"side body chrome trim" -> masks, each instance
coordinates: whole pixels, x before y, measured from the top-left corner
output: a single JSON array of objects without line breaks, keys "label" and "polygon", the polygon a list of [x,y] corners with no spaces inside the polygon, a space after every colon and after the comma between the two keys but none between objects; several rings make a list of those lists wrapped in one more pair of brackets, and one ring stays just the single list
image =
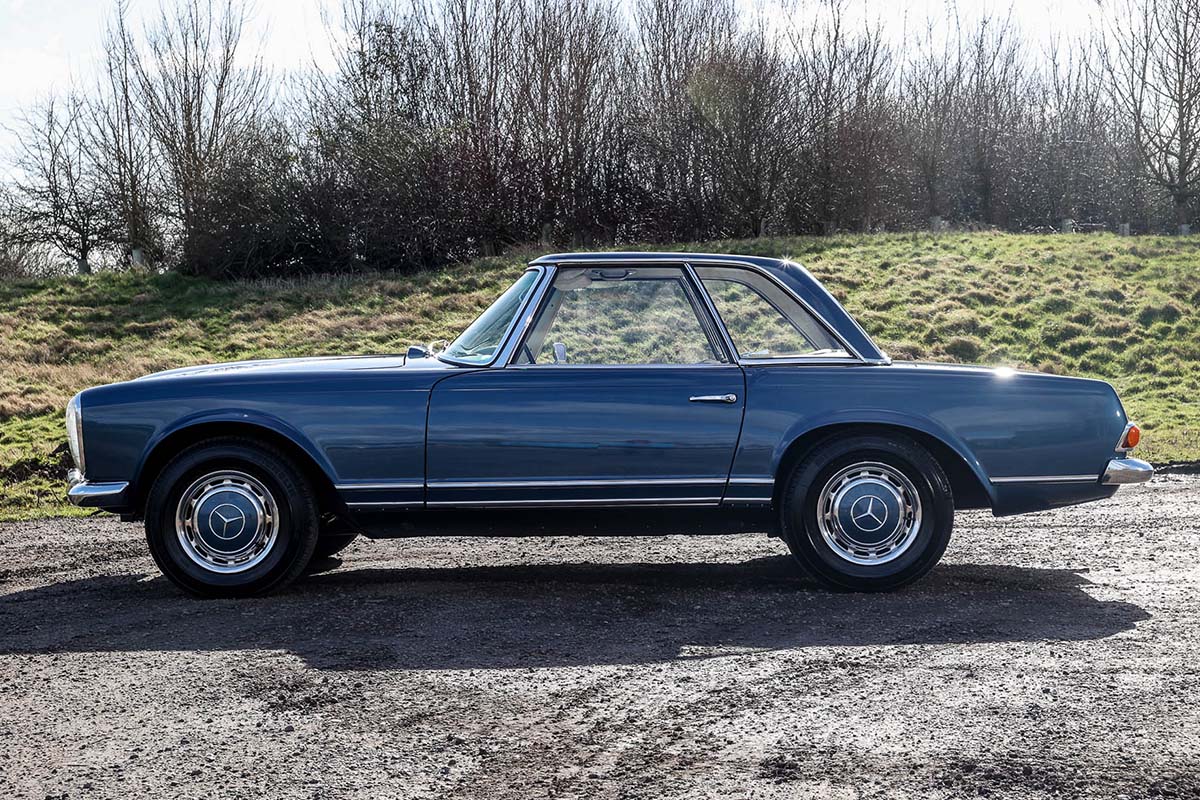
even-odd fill
[{"label": "side body chrome trim", "polygon": [[990,478],[991,483],[996,484],[1031,483],[1071,483],[1098,482],[1098,476],[1094,475],[1042,475],[1040,476],[1018,476],[996,477]]},{"label": "side body chrome trim", "polygon": [[355,483],[345,483],[335,484],[334,488],[338,491],[367,490],[389,490],[396,489],[400,490],[417,489],[422,489],[426,487],[423,481],[408,481],[406,482],[377,482]]},{"label": "side body chrome trim", "polygon": [[549,480],[481,481],[449,481],[435,480],[427,484],[429,489],[518,488],[588,487],[664,485],[724,485],[726,478],[708,477],[696,478],[653,478],[629,479]]},{"label": "side body chrome trim", "polygon": [[617,506],[710,506],[720,503],[721,497],[699,497],[697,498],[622,498],[555,500],[471,500],[427,501],[426,505],[430,507],[487,507],[492,506],[515,507],[594,507]]},{"label": "side body chrome trim", "polygon": [[347,507],[352,508],[417,508],[422,507],[426,504],[422,500],[410,501],[402,501],[351,501],[346,503]]}]

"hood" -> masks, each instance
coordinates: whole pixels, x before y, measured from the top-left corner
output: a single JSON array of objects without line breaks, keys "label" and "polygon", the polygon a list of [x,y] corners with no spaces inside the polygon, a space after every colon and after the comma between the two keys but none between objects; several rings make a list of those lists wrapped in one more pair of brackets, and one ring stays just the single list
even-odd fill
[{"label": "hood", "polygon": [[368,370],[395,369],[444,369],[449,366],[433,358],[408,358],[403,355],[384,356],[331,356],[251,360],[180,368],[149,374],[137,380],[191,377],[231,373],[261,375],[285,375],[299,373],[323,373]]}]

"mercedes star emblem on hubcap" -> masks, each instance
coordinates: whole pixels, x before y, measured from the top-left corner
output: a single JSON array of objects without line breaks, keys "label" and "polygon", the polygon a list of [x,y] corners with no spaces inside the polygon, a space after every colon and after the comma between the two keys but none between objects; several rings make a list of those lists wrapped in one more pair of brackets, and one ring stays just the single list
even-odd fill
[{"label": "mercedes star emblem on hubcap", "polygon": [[875,495],[864,495],[856,500],[852,505],[850,511],[850,516],[855,525],[865,532],[873,532],[879,530],[886,523],[888,516],[888,509],[886,503]]},{"label": "mercedes star emblem on hubcap", "polygon": [[222,539],[233,539],[242,533],[246,524],[246,515],[236,506],[226,503],[216,507],[209,515],[209,526],[214,535]]}]

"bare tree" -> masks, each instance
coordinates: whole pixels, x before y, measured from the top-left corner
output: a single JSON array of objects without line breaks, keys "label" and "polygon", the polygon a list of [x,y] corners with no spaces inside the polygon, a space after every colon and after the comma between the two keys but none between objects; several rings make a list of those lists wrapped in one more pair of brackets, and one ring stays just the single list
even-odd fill
[{"label": "bare tree", "polygon": [[211,204],[220,200],[210,191],[214,177],[237,151],[240,143],[257,128],[268,99],[266,73],[258,55],[245,56],[241,51],[246,9],[235,0],[179,0],[173,8],[164,7],[156,23],[147,31],[145,50],[132,61],[146,121],[155,146],[169,174],[172,197],[171,210],[182,230],[184,267],[192,271],[219,271],[219,266],[208,262],[207,253],[212,244],[210,226]]},{"label": "bare tree", "polygon": [[737,30],[737,17],[733,0],[637,0],[631,21],[637,33],[636,47],[637,65],[633,113],[639,141],[636,153],[649,199],[647,224],[638,227],[654,238],[698,239],[714,231],[714,188],[705,168],[703,120],[693,94],[695,70],[708,53],[725,49]]},{"label": "bare tree", "polygon": [[112,241],[114,232],[90,147],[86,102],[74,91],[60,99],[52,97],[22,114],[18,134],[20,145],[15,163],[17,174],[14,184],[11,218],[17,240],[29,244],[49,245],[73,262],[80,274],[91,274],[91,258],[97,250]]},{"label": "bare tree", "polygon": [[72,95],[26,117],[12,215],[30,253],[64,252],[78,266],[117,245],[124,259],[222,276],[355,269],[407,270],[498,251],[515,243],[674,240],[920,225],[940,218],[1013,230],[1044,229],[1070,218],[1100,225],[1137,219],[1141,230],[1190,219],[1200,179],[1200,0],[1125,0],[1109,31],[1092,41],[1064,40],[1035,52],[1010,18],[985,15],[961,22],[953,5],[915,36],[893,37],[866,0],[757,0],[698,0],[344,0],[328,19],[337,66],[326,73],[313,67],[295,94],[273,93],[261,62],[243,39],[247,0],[170,0],[144,32],[127,23],[128,0],[117,0],[92,95]]},{"label": "bare tree", "polygon": [[723,234],[735,236],[761,236],[779,204],[779,193],[788,171],[789,157],[798,140],[796,126],[789,116],[789,74],[785,63],[766,31],[755,27],[721,43],[717,49],[699,61],[689,91],[703,122],[704,167],[710,173],[724,224]]},{"label": "bare tree", "polygon": [[556,226],[569,229],[574,243],[591,239],[601,225],[601,213],[596,205],[600,189],[602,160],[611,152],[613,138],[623,116],[617,99],[622,62],[612,54],[626,50],[617,16],[606,0],[531,0],[521,6],[517,21],[521,61],[513,80],[517,94],[514,125],[519,137],[518,151],[526,167],[537,180],[529,189],[537,201],[535,220],[541,241],[548,243]]},{"label": "bare tree", "polygon": [[804,168],[799,180],[809,187],[807,202],[799,203],[791,216],[806,215],[828,230],[840,219],[856,218],[860,226],[869,228],[877,207],[884,172],[878,169],[887,125],[887,94],[893,79],[892,57],[878,25],[869,23],[860,30],[853,30],[847,18],[848,0],[822,0],[814,15],[793,15],[799,22],[788,29],[785,37],[791,51],[795,82],[793,124],[801,127],[802,144],[798,154]]},{"label": "bare tree", "polygon": [[1114,101],[1129,123],[1143,165],[1155,183],[1169,194],[1181,232],[1188,230],[1191,203],[1200,191],[1200,0],[1124,0],[1105,34],[1103,56],[1105,69]]},{"label": "bare tree", "polygon": [[515,112],[518,94],[513,80],[522,68],[523,55],[515,44],[519,35],[517,25],[519,4],[502,0],[440,0],[440,5],[419,4],[417,18],[431,54],[430,112],[434,129],[443,133],[455,169],[454,180],[469,199],[470,211],[460,211],[456,217],[473,216],[476,221],[463,220],[464,228],[477,239],[484,254],[496,253],[500,241],[511,239],[520,225],[522,195],[518,194],[512,181],[521,175],[516,159]]},{"label": "bare tree", "polygon": [[123,231],[125,256],[135,265],[142,266],[162,250],[154,219],[153,183],[157,164],[144,121],[143,105],[136,73],[137,56],[135,43],[127,25],[128,0],[118,0],[105,34],[102,69],[96,94],[89,106],[89,122],[90,144],[109,211],[116,218],[114,225]]},{"label": "bare tree", "polygon": [[948,184],[954,150],[953,145],[961,130],[962,90],[964,63],[957,17],[949,20],[950,31],[939,31],[932,19],[915,43],[901,73],[898,86],[898,104],[923,204],[923,210],[933,229],[939,229],[950,210],[950,188]]},{"label": "bare tree", "polygon": [[968,209],[970,217],[989,225],[1004,227],[1010,222],[1011,203],[1015,196],[1012,170],[1023,154],[1017,152],[1018,136],[1033,88],[1029,83],[1023,42],[1010,17],[1000,18],[985,15],[966,36],[965,93],[963,99],[964,124],[962,128],[963,180],[968,189]]}]

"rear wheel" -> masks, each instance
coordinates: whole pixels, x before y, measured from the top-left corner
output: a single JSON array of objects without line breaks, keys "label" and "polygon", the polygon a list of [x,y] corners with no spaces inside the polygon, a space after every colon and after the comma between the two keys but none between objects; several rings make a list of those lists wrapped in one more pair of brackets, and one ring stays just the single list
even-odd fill
[{"label": "rear wheel", "polygon": [[802,567],[828,587],[856,591],[878,591],[896,588],[924,576],[940,559],[948,544],[953,524],[953,500],[948,480],[940,465],[925,449],[906,437],[862,436],[827,442],[796,466],[788,480],[781,503],[781,522],[785,540]]},{"label": "rear wheel", "polygon": [[277,589],[297,578],[311,558],[318,538],[318,514],[314,495],[303,473],[283,454],[266,444],[239,438],[223,438],[203,442],[182,452],[164,468],[149,491],[146,513],[146,537],[152,556],[164,575],[181,588],[196,595],[233,597],[261,594]]}]

